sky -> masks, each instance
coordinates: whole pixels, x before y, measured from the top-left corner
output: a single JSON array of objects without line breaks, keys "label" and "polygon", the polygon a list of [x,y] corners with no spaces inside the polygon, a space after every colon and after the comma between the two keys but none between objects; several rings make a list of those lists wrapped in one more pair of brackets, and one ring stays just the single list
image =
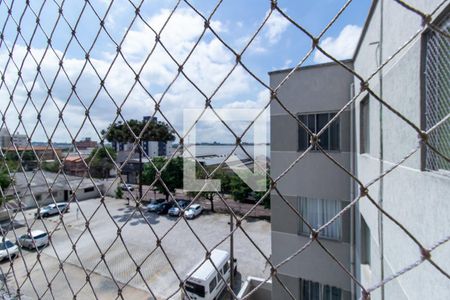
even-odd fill
[{"label": "sky", "polygon": [[[112,3],[106,0],[76,1],[65,1],[60,16],[57,1],[34,1],[25,9],[24,1],[3,1],[0,5],[0,24],[4,37],[0,47],[0,70],[5,79],[0,85],[0,109],[2,116],[1,128],[6,128],[12,133],[25,133],[34,141],[69,142],[87,137],[97,140],[101,138],[100,131],[114,121],[135,119],[154,114],[155,102],[160,102],[160,111],[155,114],[159,121],[169,122],[178,132],[183,133],[183,109],[204,107],[206,98],[211,98],[212,107],[219,109],[255,108],[255,114],[269,102],[269,91],[245,69],[247,69],[266,85],[269,81],[268,71],[294,67],[312,47],[311,40],[278,12],[273,12],[257,36],[252,40],[253,36],[270,12],[270,1],[254,0],[224,0],[216,9],[217,1],[197,1],[147,0],[139,9],[141,17],[136,17],[135,8],[140,1],[117,0]],[[358,0],[352,2],[333,25],[326,31],[320,43],[323,48],[339,59],[351,58],[363,26],[371,0]],[[348,1],[341,0],[295,1],[279,1],[278,5],[288,16],[316,37]],[[196,134],[198,142],[234,142],[234,137],[222,123],[205,121],[199,123]],[[315,51],[304,64],[308,65],[327,62],[327,58]],[[240,134],[248,124],[244,122],[230,122],[231,129]],[[240,53],[244,50],[241,61],[247,67],[235,66],[236,58],[228,48]],[[203,35],[204,21],[200,15],[210,19],[209,26],[219,38],[208,28]],[[178,65],[185,61],[182,75],[177,77]],[[99,24],[107,11],[103,30]],[[140,70],[140,83],[136,83],[135,76]],[[157,32],[161,43],[154,42]],[[251,129],[244,139],[251,139]],[[41,16],[36,28],[36,15]],[[50,36],[52,48],[47,47]],[[13,14],[8,18],[8,7]],[[118,107],[122,115],[117,117]],[[116,45],[121,45],[119,54]],[[20,35],[16,32],[20,24]]]}]

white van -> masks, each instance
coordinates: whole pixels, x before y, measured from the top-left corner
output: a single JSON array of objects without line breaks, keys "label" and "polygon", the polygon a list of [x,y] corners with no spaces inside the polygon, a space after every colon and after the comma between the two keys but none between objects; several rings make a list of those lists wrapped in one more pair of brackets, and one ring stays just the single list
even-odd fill
[{"label": "white van", "polygon": [[[185,285],[185,289],[187,293],[184,298],[185,299],[197,300],[204,299],[210,300],[217,299],[226,287],[226,283],[221,279],[224,278],[228,284],[230,280],[230,256],[228,252],[223,250],[215,249],[211,251],[211,260],[204,261],[198,269],[196,268],[200,265],[195,266],[188,274],[190,274],[193,270],[197,269],[186,281]],[[218,274],[216,268],[220,271],[222,277]],[[211,262],[212,261],[216,267],[215,269]]]}]

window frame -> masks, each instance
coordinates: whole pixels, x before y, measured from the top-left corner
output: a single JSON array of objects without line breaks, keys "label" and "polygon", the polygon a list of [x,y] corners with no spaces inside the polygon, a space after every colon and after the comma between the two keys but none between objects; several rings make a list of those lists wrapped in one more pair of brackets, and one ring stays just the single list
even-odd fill
[{"label": "window frame", "polygon": [[361,217],[360,225],[361,235],[360,233],[361,239],[361,246],[360,248],[361,252],[360,254],[361,264],[369,265],[370,267],[371,263],[371,238],[370,229],[362,216]]},{"label": "window frame", "polygon": [[[320,141],[326,134],[327,138],[327,147],[321,145],[324,151],[331,152],[341,152],[341,126],[340,128],[341,119],[339,115],[338,117],[325,131],[319,138]],[[337,113],[337,111],[320,111],[318,112],[313,112],[297,113],[297,118],[303,123],[312,131],[316,133],[321,130],[317,130],[318,126],[318,120],[320,115],[327,115],[327,120],[326,125]],[[297,152],[303,152],[309,147],[310,143],[310,138],[308,134],[300,124],[298,124],[297,133]],[[335,146],[331,137],[331,136],[334,130],[337,137],[337,142]],[[312,116],[314,124],[313,129],[308,125]],[[310,150],[315,151],[321,151],[315,147]],[[306,141],[301,142],[302,138],[306,138]]]},{"label": "window frame", "polygon": [[83,193],[87,193],[94,192],[95,191],[95,187],[87,187],[89,188],[84,188],[83,191]]},{"label": "window frame", "polygon": [[359,154],[370,154],[370,97],[368,93],[360,102],[359,107]]},{"label": "window frame", "polygon": [[[344,297],[344,293],[342,289],[334,286],[324,284],[310,280],[307,280],[300,278],[300,300],[342,300]],[[338,292],[339,296],[334,298],[333,292]],[[325,291],[328,290],[328,293]]]},{"label": "window frame", "polygon": [[[317,223],[320,223],[319,227],[329,221],[331,217],[326,220],[319,220],[320,216],[323,216],[324,206],[323,202],[335,202],[334,204],[338,206],[336,213],[332,213],[333,217],[336,215],[342,210],[343,204],[342,200],[330,199],[323,199],[307,197],[301,196],[297,196],[297,206],[298,210],[308,223],[313,223],[308,220],[307,212],[303,212],[304,201],[313,202],[317,203],[318,207],[317,212]],[[337,236],[325,235],[323,230],[319,234],[319,238],[323,239],[342,242],[344,240],[343,231],[343,221],[342,216],[328,226],[328,228],[331,226],[337,226]],[[306,236],[310,236],[310,230],[303,221],[300,221],[298,231],[300,235]]]},{"label": "window frame", "polygon": [[[420,121],[421,129],[425,131],[427,130],[427,115],[428,111],[427,100],[426,85],[427,75],[426,77],[427,64],[428,44],[430,39],[430,35],[433,33],[433,29],[428,28],[421,34],[421,52],[420,59],[421,57],[420,68],[420,92],[421,96],[420,107]],[[438,172],[442,169],[435,169],[429,166],[428,156],[430,151],[426,145],[422,144],[420,151],[421,160],[420,165],[420,170],[430,172]],[[438,16],[433,20],[433,25],[439,28],[442,27],[450,16],[450,6],[448,6],[442,10]],[[445,172],[441,174],[448,174]],[[450,169],[446,170],[450,171]]]}]

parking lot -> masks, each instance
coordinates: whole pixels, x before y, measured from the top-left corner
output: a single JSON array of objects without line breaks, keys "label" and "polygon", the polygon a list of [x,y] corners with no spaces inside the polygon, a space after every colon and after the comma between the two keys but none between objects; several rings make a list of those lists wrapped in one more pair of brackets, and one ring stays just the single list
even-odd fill
[{"label": "parking lot", "polygon": [[[106,198],[104,205],[97,199],[80,202],[80,210],[74,202],[69,212],[64,215],[63,222],[58,225],[59,215],[40,220],[34,220],[35,210],[28,210],[25,215],[18,215],[15,220],[20,223],[27,222],[34,229],[47,229],[51,234],[51,244],[39,252],[23,250],[21,256],[13,261],[16,283],[9,262],[5,261],[0,264],[2,272],[8,279],[8,288],[15,291],[19,286],[22,297],[50,299],[72,299],[75,293],[78,299],[100,298],[105,299],[115,299],[120,291],[124,298],[134,299],[167,298],[177,291],[180,282],[172,267],[181,279],[185,279],[189,271],[201,260],[205,257],[205,250],[183,219],[176,223],[177,218],[146,212],[142,214],[136,211],[135,207],[126,205],[126,200]],[[263,257],[240,229],[234,235],[234,251],[238,264],[237,286],[249,276],[265,277],[269,276],[269,269]],[[211,214],[206,210],[201,216],[187,222],[209,250],[226,237],[230,229],[229,216],[224,214]],[[241,223],[243,228],[266,256],[270,257],[270,223],[266,221],[251,220]],[[7,236],[13,241],[20,235],[26,232],[26,226],[15,229],[16,237],[11,230]],[[218,245],[218,249],[229,250],[229,237],[224,242]],[[161,240],[161,247],[157,247],[157,235]],[[180,299],[180,293],[176,293],[173,298]],[[86,219],[89,223],[89,231],[86,226]],[[120,227],[120,236],[116,235]],[[170,259],[169,263],[164,254]],[[29,271],[30,277],[26,279]]]}]

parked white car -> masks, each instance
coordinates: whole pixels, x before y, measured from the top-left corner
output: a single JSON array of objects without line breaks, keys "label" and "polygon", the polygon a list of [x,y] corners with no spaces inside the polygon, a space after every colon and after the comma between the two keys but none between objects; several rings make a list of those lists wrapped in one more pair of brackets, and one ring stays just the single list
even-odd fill
[{"label": "parked white car", "polygon": [[19,250],[18,246],[13,243],[8,239],[3,237],[0,243],[0,260],[8,259],[10,260],[14,258],[19,255]]},{"label": "parked white car", "polygon": [[61,212],[62,214],[68,212],[69,210],[69,204],[65,202],[61,202],[63,203],[51,204],[50,204],[46,206],[39,209],[38,208],[38,212],[35,213],[35,217],[39,218],[42,217],[47,217],[51,215],[59,214]]},{"label": "parked white car", "polygon": [[25,234],[19,237],[17,241],[18,246],[24,247],[30,249],[34,249],[49,245],[49,240],[48,235],[46,232],[39,230],[34,230],[36,231],[31,231],[31,234]]},{"label": "parked white car", "polygon": [[188,219],[193,219],[197,216],[201,214],[203,210],[202,206],[198,204],[192,204],[185,212],[185,217]]}]

